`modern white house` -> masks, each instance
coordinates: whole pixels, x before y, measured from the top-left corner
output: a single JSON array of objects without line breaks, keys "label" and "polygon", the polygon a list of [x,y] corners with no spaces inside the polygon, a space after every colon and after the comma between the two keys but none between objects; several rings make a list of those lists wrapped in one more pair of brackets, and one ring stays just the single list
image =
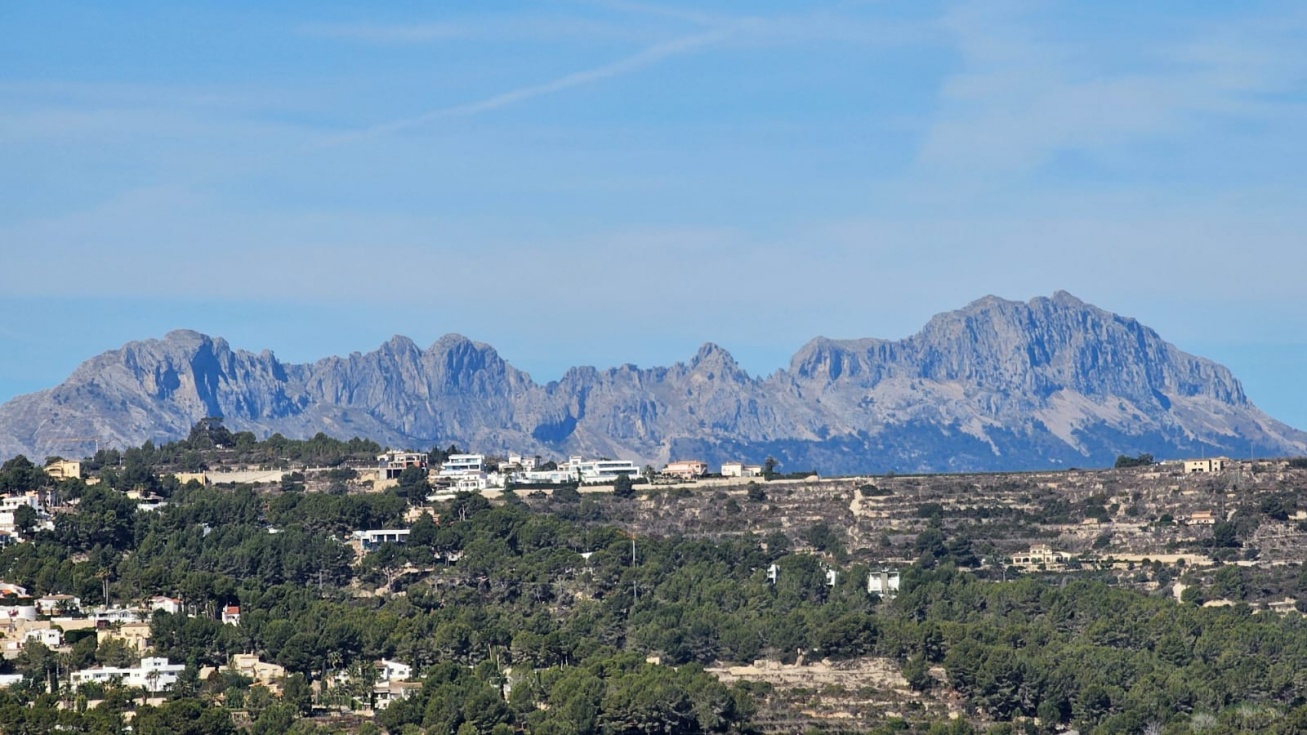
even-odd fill
[{"label": "modern white house", "polygon": [[441,477],[457,477],[472,474],[480,474],[486,472],[485,458],[482,454],[455,454],[448,457],[442,465],[438,474]]},{"label": "modern white house", "polygon": [[143,658],[139,666],[130,668],[116,667],[96,667],[71,673],[71,682],[74,687],[88,683],[106,683],[119,682],[126,687],[138,687],[153,693],[161,692],[174,685],[185,668],[184,664],[172,664],[165,658]]},{"label": "modern white house", "polygon": [[634,479],[640,476],[641,468],[629,460],[585,460],[580,457],[572,457],[565,466],[575,479],[584,484],[598,484],[611,483],[619,477],[624,476]]},{"label": "modern white house", "polygon": [[573,473],[567,470],[560,469],[556,470],[529,470],[511,473],[511,479],[514,483],[525,484],[541,484],[562,485],[573,481],[575,477]]},{"label": "modern white house", "polygon": [[392,543],[401,545],[405,544],[410,533],[410,529],[380,529],[378,530],[354,531],[352,535],[354,539],[358,540],[365,551],[371,551],[385,543]]},{"label": "modern white house", "polygon": [[867,581],[867,593],[875,594],[887,599],[897,596],[900,586],[900,572],[881,569],[879,572],[870,572]]},{"label": "modern white house", "polygon": [[763,469],[761,465],[748,465],[741,462],[729,462],[723,464],[721,470],[722,477],[737,477],[741,478],[756,477],[760,477],[763,473]]}]

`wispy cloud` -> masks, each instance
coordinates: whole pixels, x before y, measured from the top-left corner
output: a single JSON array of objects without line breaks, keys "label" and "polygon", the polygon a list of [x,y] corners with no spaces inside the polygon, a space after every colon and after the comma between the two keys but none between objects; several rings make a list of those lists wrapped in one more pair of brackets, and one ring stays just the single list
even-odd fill
[{"label": "wispy cloud", "polygon": [[421,43],[454,38],[463,38],[473,34],[469,26],[446,23],[407,24],[335,23],[315,23],[301,26],[296,30],[299,34],[308,37],[388,44],[393,43],[406,44]]},{"label": "wispy cloud", "polygon": [[325,142],[330,145],[345,143],[387,135],[428,124],[442,119],[469,116],[491,111],[543,96],[617,77],[649,67],[672,57],[693,52],[726,38],[730,33],[723,29],[678,38],[650,46],[634,54],[611,63],[590,69],[571,73],[543,83],[522,87],[471,102],[441,108],[417,115],[380,124],[352,133],[332,137]]},{"label": "wispy cloud", "polygon": [[476,17],[462,18],[458,22],[404,23],[387,24],[369,23],[308,23],[295,28],[296,34],[306,37],[378,45],[416,45],[455,40],[529,40],[533,41],[561,39],[574,40],[585,39],[602,41],[648,39],[656,29],[606,21],[601,19],[570,16],[544,17],[540,16],[510,17],[497,17],[490,18]]},{"label": "wispy cloud", "polygon": [[962,56],[963,68],[942,85],[940,116],[928,133],[920,155],[922,163],[951,170],[1022,171],[1037,168],[1064,152],[1110,155],[1112,151],[1143,142],[1165,142],[1219,120],[1245,121],[1284,112],[1283,105],[1262,106],[1260,98],[1300,86],[1304,69],[1303,55],[1294,51],[1303,40],[1285,25],[1243,23],[1191,24],[1191,38],[1136,47],[1121,39],[1057,32],[1052,19],[1024,11],[1024,7],[984,2],[959,5],[942,21]]}]

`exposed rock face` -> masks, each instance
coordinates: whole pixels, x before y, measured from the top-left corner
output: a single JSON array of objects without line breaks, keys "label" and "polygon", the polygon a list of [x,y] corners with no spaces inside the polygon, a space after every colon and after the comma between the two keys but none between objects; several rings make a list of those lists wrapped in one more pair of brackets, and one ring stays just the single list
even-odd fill
[{"label": "exposed rock face", "polygon": [[934,318],[917,334],[902,341],[814,339],[795,355],[789,368],[764,379],[748,376],[720,346],[706,344],[691,361],[664,368],[572,368],[560,381],[541,386],[507,363],[489,346],[450,334],[425,350],[399,336],[372,352],[303,365],[283,364],[270,353],[235,352],[222,340],[183,330],[107,352],[83,364],[62,385],[0,405],[0,455],[71,453],[67,437],[99,436],[106,443],[128,445],[179,438],[203,416],[223,416],[231,428],[260,434],[366,436],[387,444],[420,447],[453,443],[485,450],[617,456],[655,463],[691,456],[715,462],[776,456],[784,468],[843,472],[1010,469],[1108,464],[1119,454],[1150,452],[1159,457],[1225,453],[1233,456],[1307,453],[1307,435],[1273,420],[1249,402],[1237,380],[1221,365],[1182,352],[1136,321],[1106,312],[1063,292],[1023,303],[988,297]]}]

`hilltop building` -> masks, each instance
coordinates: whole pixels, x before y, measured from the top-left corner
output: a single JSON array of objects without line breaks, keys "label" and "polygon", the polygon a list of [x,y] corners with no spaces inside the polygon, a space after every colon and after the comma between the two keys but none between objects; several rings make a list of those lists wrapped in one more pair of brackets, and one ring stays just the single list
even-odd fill
[{"label": "hilltop building", "polygon": [[428,465],[428,455],[425,453],[389,451],[377,456],[378,471],[382,479],[397,479],[405,469],[414,468],[426,469]]},{"label": "hilltop building", "polygon": [[1231,465],[1231,461],[1226,457],[1208,459],[1190,460],[1184,460],[1184,474],[1201,473],[1218,473],[1224,471]]},{"label": "hilltop building", "polygon": [[708,467],[707,463],[699,460],[679,460],[669,463],[663,470],[663,474],[678,477],[685,479],[693,479],[702,477],[708,473]]},{"label": "hilltop building", "polygon": [[57,460],[45,466],[44,471],[47,475],[56,480],[77,479],[81,478],[81,463],[77,461],[61,460]]},{"label": "hilltop building", "polygon": [[71,673],[71,682],[74,687],[88,683],[110,683],[120,680],[123,686],[141,688],[153,693],[162,692],[176,683],[180,674],[186,669],[183,664],[171,664],[167,658],[144,658],[138,667],[95,667]]},{"label": "hilltop building", "polygon": [[763,470],[762,465],[748,465],[741,462],[730,462],[722,464],[721,473],[723,477],[749,478],[762,476]]}]

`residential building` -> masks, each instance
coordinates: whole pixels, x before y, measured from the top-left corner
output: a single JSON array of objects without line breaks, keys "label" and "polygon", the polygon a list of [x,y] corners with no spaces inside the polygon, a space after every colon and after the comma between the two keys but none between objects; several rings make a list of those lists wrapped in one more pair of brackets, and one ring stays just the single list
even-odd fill
[{"label": "residential building", "polygon": [[1066,553],[1054,551],[1046,545],[1033,545],[1027,553],[1013,555],[1012,565],[1027,568],[1050,567],[1064,563],[1070,558]]},{"label": "residential building", "polygon": [[50,477],[58,480],[73,479],[77,479],[81,477],[81,463],[77,461],[61,460],[56,460],[45,467],[44,472]]},{"label": "residential building", "polygon": [[707,463],[699,460],[680,460],[669,463],[663,470],[663,474],[688,479],[692,479],[704,476],[708,473],[708,467]]},{"label": "residential building", "polygon": [[761,465],[749,465],[739,462],[731,462],[722,464],[721,473],[723,477],[734,477],[743,478],[760,477],[763,473],[763,469]]},{"label": "residential building", "polygon": [[241,617],[240,606],[227,606],[223,608],[221,615],[221,623],[228,625],[239,626]]},{"label": "residential building", "polygon": [[377,456],[379,474],[384,479],[397,479],[404,470],[415,467],[425,470],[428,466],[428,457],[427,453],[389,451]]},{"label": "residential building", "polygon": [[1186,520],[1186,524],[1191,526],[1208,525],[1214,525],[1217,519],[1211,510],[1199,510],[1193,512]]},{"label": "residential building", "polygon": [[238,673],[253,680],[257,684],[269,685],[277,682],[285,678],[287,674],[284,667],[275,663],[265,662],[256,654],[235,654],[231,656],[230,667]]},{"label": "residential building", "polygon": [[419,682],[397,681],[376,682],[373,689],[373,709],[378,711],[386,709],[393,702],[401,699],[405,699],[420,691],[423,685]]},{"label": "residential building", "polygon": [[524,455],[510,454],[506,464],[510,466],[514,466],[520,470],[525,471],[533,471],[542,464],[540,455],[536,455],[528,456]]},{"label": "residential building", "polygon": [[80,598],[65,594],[56,594],[43,597],[36,600],[36,606],[42,615],[51,616],[72,612],[79,610],[81,603]]},{"label": "residential building", "polygon": [[184,604],[182,600],[163,596],[157,596],[150,599],[148,603],[151,612],[160,611],[160,610],[169,614],[181,614],[184,609]]},{"label": "residential building", "polygon": [[43,506],[40,495],[34,491],[30,491],[19,495],[6,496],[0,497],[0,512],[7,511],[12,512],[25,505],[33,509],[38,511],[42,510]]},{"label": "residential building", "polygon": [[442,465],[438,474],[441,477],[456,477],[468,475],[480,475],[486,472],[485,456],[480,454],[457,454],[449,456]]},{"label": "residential building", "polygon": [[26,631],[23,636],[23,641],[24,645],[34,641],[39,642],[49,648],[54,648],[63,645],[63,633],[60,629],[54,628],[40,628]]},{"label": "residential building", "polygon": [[402,545],[406,543],[410,529],[381,529],[379,530],[354,531],[352,535],[354,539],[358,541],[364,551],[372,551],[384,543],[392,543]]},{"label": "residential building", "polygon": [[105,684],[117,681],[127,687],[138,687],[153,693],[161,692],[174,685],[185,668],[183,664],[172,664],[165,658],[144,658],[138,667],[96,667],[72,673],[70,678],[74,687],[89,683],[98,683]]},{"label": "residential building", "polygon": [[123,641],[125,645],[139,653],[143,653],[149,650],[151,645],[151,625],[146,622],[134,622],[111,628],[97,629],[97,643],[103,643],[109,640],[114,639]]},{"label": "residential building", "polygon": [[557,470],[530,470],[511,473],[512,482],[520,484],[542,484],[561,485],[574,481],[575,475],[571,471],[561,469]]},{"label": "residential building", "polygon": [[377,681],[408,681],[412,676],[412,666],[400,662],[383,659],[374,663],[374,667]]},{"label": "residential building", "polygon": [[867,590],[869,594],[877,594],[884,598],[889,599],[897,596],[900,588],[900,572],[881,569],[879,572],[869,572],[867,583]]},{"label": "residential building", "polygon": [[632,462],[625,460],[585,460],[580,457],[572,457],[565,466],[566,470],[570,472],[573,478],[584,484],[604,484],[611,483],[621,476],[626,476],[634,479],[640,476],[640,468]]},{"label": "residential building", "polygon": [[116,625],[136,622],[144,620],[148,617],[148,613],[141,607],[118,607],[106,608],[102,607],[94,609],[88,617],[98,625]]},{"label": "residential building", "polygon": [[7,597],[24,598],[29,596],[27,589],[19,585],[0,581],[0,598]]},{"label": "residential building", "polygon": [[1184,460],[1184,471],[1186,474],[1197,473],[1218,473],[1227,469],[1231,464],[1231,460],[1227,458],[1221,457],[1221,458],[1190,460]]},{"label": "residential building", "polygon": [[24,680],[25,676],[21,674],[0,674],[0,688],[7,688],[19,684]]}]

